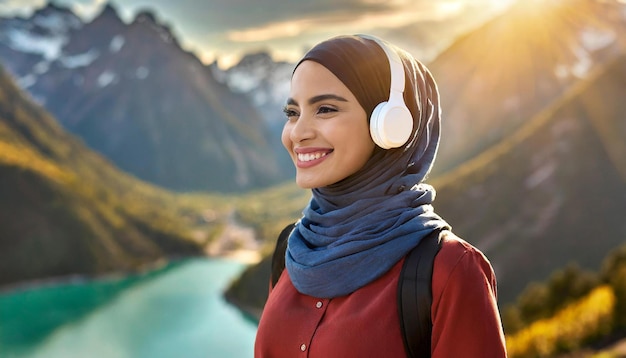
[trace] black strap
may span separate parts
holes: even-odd
[[[431,318],[432,292],[432,272],[434,259],[441,246],[440,234],[442,230],[437,229],[422,239],[418,245],[407,256],[403,265],[398,284],[398,306],[405,347],[408,357],[431,357],[431,350],[432,323]]]
[[[285,266],[285,255],[287,247],[288,238],[291,232],[295,226],[295,222],[285,227],[280,233],[277,241],[275,250],[272,257],[271,275],[270,277],[271,283],[271,287],[275,286]]]

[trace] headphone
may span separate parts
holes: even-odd
[[[413,119],[409,110],[404,101],[403,95],[405,84],[405,74],[403,64],[398,54],[381,40],[375,37],[368,35],[356,35],[359,37],[373,41],[379,45],[384,51],[388,59],[390,67],[391,79],[390,92],[388,101],[379,103],[374,109],[370,118],[370,134],[375,144],[384,149],[388,149],[401,147],[409,140],[413,127]]]

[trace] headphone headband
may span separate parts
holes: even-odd
[[[370,40],[376,42],[379,46],[385,53],[388,59],[389,64],[391,73],[390,96],[391,97],[393,92],[400,93],[404,92],[405,83],[404,68],[403,64],[399,56],[396,51],[392,50],[389,45],[382,40],[376,37],[369,35],[364,34],[360,34],[359,37]]]

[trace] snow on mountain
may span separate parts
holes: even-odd
[[[217,79],[224,83],[234,92],[244,94],[251,99],[255,106],[261,110],[261,114],[268,124],[273,124],[277,121],[282,122],[283,117],[282,110],[289,92],[290,82],[291,75],[295,64],[286,62],[274,61],[268,52],[260,52],[259,53],[249,54],[243,57],[238,64],[224,71],[219,69],[216,65],[212,65],[211,68]]]
[[[4,21],[0,21],[0,42],[16,51],[24,52],[39,55],[46,61],[52,61],[58,58],[61,52],[62,47],[67,43],[71,31],[81,28],[83,25],[82,21],[68,9],[51,4],[33,13],[29,19],[23,18],[4,19]]]
[[[58,57],[62,46],[66,43],[67,38],[62,36],[45,36],[34,34],[30,32],[21,30],[12,30],[8,32],[8,45],[12,48],[18,51],[33,53],[42,55],[47,60],[52,60]]]
[[[90,57],[76,58],[65,58],[62,54],[62,48],[68,43],[71,32],[78,30],[85,24],[73,13],[69,9],[52,4],[48,4],[47,6],[36,11],[28,18],[17,17],[13,18],[0,18],[0,58],[10,59],[3,63],[14,76],[18,85],[24,89],[28,89],[37,83],[39,77],[48,71],[54,61],[60,60],[69,67],[85,63]]]
[[[124,45],[125,41],[124,37],[121,35],[116,35],[111,41],[109,47],[110,52],[115,53],[119,52]]]
[[[79,67],[84,67],[89,65],[97,59],[99,55],[99,51],[95,49],[91,49],[85,53],[74,55],[70,55],[60,56],[58,59],[65,68],[71,69]]]
[[[231,91],[244,95],[251,101],[263,119],[268,130],[268,140],[273,150],[281,168],[289,168],[288,172],[293,174],[293,165],[290,158],[284,149],[280,138],[285,118],[282,110],[289,94],[291,75],[295,64],[286,62],[276,61],[266,51],[245,55],[236,65],[224,71],[218,68],[216,64],[211,65],[210,68],[216,79],[227,86]]]

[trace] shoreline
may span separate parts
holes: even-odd
[[[256,307],[246,306],[242,305],[233,300],[228,298],[227,299],[225,294],[224,296],[227,302],[240,311],[240,313],[246,317],[249,320],[253,322],[258,326],[262,313],[262,309],[254,308]]]
[[[242,264],[251,265],[259,263],[262,259],[261,255],[258,251],[254,250],[244,249],[235,250],[223,252],[217,255],[207,255],[208,258],[215,257],[228,259],[242,263]]]
[[[258,325],[262,314],[263,309],[244,304],[235,298],[230,295],[225,291],[222,295],[227,303],[239,310],[241,314],[251,321]]]
[[[135,269],[125,270],[112,270],[98,274],[84,273],[80,273],[58,276],[46,276],[0,285],[0,295],[2,295],[65,284],[71,285],[84,283],[89,281],[98,280],[111,280],[122,279],[129,276],[146,274],[166,268],[168,265],[185,260],[201,258],[206,259],[222,259],[231,260],[246,265],[252,265],[261,261],[261,254],[253,250],[241,250],[234,250],[217,254],[205,255],[192,255],[183,257],[161,258],[154,261],[146,263]],[[237,309],[241,306],[236,305]]]
[[[126,270],[111,270],[97,274],[89,273],[76,273],[67,275],[53,276],[44,276],[37,278],[18,281],[0,286],[0,294],[8,294],[21,291],[27,291],[32,289],[56,286],[62,284],[79,284],[95,280],[111,280],[122,279],[129,276],[146,274],[163,269],[168,265],[186,258],[161,258],[151,262],[146,263],[134,269]],[[197,256],[190,256],[189,258],[193,258]]]
[[[253,265],[259,262],[262,258],[260,253],[253,250],[232,250],[232,251],[220,253],[219,255],[196,255],[166,259],[162,258],[143,265],[133,270],[114,270],[97,274],[80,274],[78,273],[69,275],[45,277],[16,282],[5,285],[0,285],[0,295],[7,295],[18,294],[33,290],[44,289],[62,285],[77,285],[86,284],[92,281],[100,280],[104,281],[111,280],[122,280],[131,276],[149,275],[168,268],[169,266],[186,260],[201,259],[216,259],[227,260],[239,263],[246,266]],[[239,311],[247,320],[257,325],[261,317],[262,309],[248,305],[227,294],[228,287],[225,287],[220,296],[229,304]],[[238,276],[233,279],[236,280]]]

